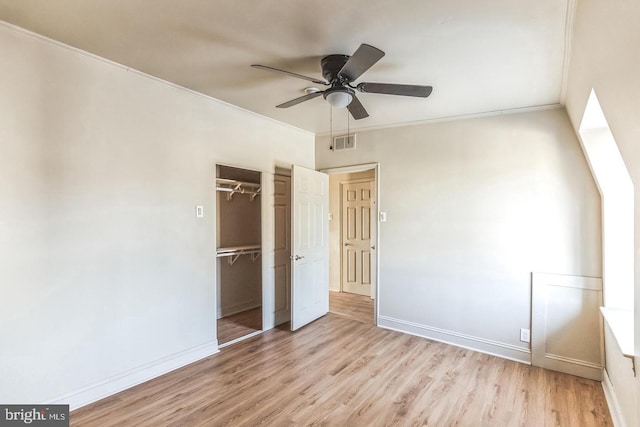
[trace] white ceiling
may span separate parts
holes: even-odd
[[[250,64],[259,63],[314,77],[321,77],[319,61],[324,55],[336,53],[352,54],[361,43],[371,44],[386,52],[385,56],[357,81],[433,85],[433,94],[426,99],[374,94],[358,94],[371,117],[358,121],[350,120],[350,129],[365,128],[560,103],[567,45],[566,37],[572,0],[466,0],[322,0],[257,0],[251,1],[211,0],[0,0],[0,19],[146,73],[312,132],[329,132],[330,108],[321,97],[287,109],[276,109],[275,105],[302,95],[304,87],[313,86],[310,82],[251,68]],[[333,132],[347,127],[347,110],[333,110]]]

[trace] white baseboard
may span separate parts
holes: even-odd
[[[262,305],[262,300],[250,300],[223,307],[221,306],[218,307],[218,319],[238,313],[256,308]]]
[[[604,393],[612,419],[614,427],[626,427],[626,425],[617,397],[616,393],[607,371],[604,369],[602,385]]]
[[[71,393],[54,400],[50,404],[66,404],[70,405],[70,410],[74,410],[114,394],[162,375],[219,352],[217,341],[205,344],[161,359],[113,377]]]
[[[576,376],[590,379],[601,382],[603,379],[603,374],[604,366],[599,364],[577,359],[556,355],[549,353],[544,353],[544,368],[556,371],[563,372]]]
[[[410,334],[479,352],[526,364],[531,364],[531,353],[529,349],[482,338],[415,323],[382,315],[378,315],[378,326],[384,328]]]

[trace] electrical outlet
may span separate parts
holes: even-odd
[[[520,331],[520,341],[529,343],[530,341],[530,331],[529,329],[521,328]]]

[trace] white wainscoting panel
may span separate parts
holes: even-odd
[[[532,273],[532,322],[531,339],[532,365],[596,380],[602,381],[604,365],[603,325],[599,310],[602,303],[602,280],[599,278],[552,274]]]

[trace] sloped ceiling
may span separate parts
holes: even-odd
[[[370,115],[367,119],[347,121],[346,110],[333,110],[333,130],[366,128],[555,104],[561,101],[571,0],[491,0],[482,2],[457,0],[359,0],[339,1],[263,0],[259,1],[203,0],[0,0],[0,19],[110,60],[272,118],[315,133],[329,132],[331,108],[321,97],[288,109],[276,109],[275,105],[302,95],[313,83],[251,68],[251,64],[258,63],[320,78],[320,59],[329,53],[352,54],[362,42],[386,51],[386,55],[357,81],[420,84],[432,85],[435,91],[426,99],[373,94],[358,94]]]

